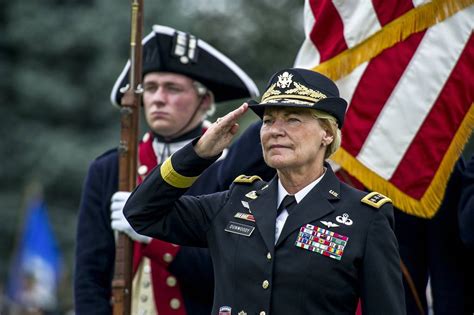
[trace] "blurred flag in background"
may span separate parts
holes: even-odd
[[[295,66],[312,69],[327,75],[336,81],[342,96],[350,102],[344,124],[341,149],[333,156],[333,160],[367,187],[389,196],[397,207],[410,214],[426,218],[434,216],[444,195],[446,184],[453,167],[474,128],[474,40],[473,36],[474,16],[474,0],[374,0],[370,1],[316,0],[307,0],[305,4],[305,28],[306,38],[295,61]]]
[[[10,276],[7,294],[11,303],[17,308],[21,308],[44,311],[51,311],[56,309],[57,305],[57,291],[60,273],[60,268],[61,260],[60,255],[53,232],[49,223],[48,219],[46,206],[41,198],[36,197],[31,200],[28,205],[23,229],[11,268]]]

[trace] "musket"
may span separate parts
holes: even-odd
[[[142,85],[142,42],[141,44],[143,25],[143,0],[131,0],[131,7],[130,59],[129,84],[120,90],[124,95],[121,101],[121,132],[119,148],[119,191],[131,191],[136,187],[138,138],[139,111],[141,103]],[[112,283],[112,293],[113,315],[129,315],[131,311],[133,241],[125,233],[119,233],[116,244],[116,252],[114,273],[114,277]]]

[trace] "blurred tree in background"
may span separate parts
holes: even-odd
[[[0,0],[2,9],[0,13],[0,99],[2,111],[0,117],[1,153],[0,182],[0,258],[0,288],[7,282],[8,266],[23,219],[25,188],[32,182],[39,182],[43,188],[51,222],[64,258],[64,288],[59,299],[63,310],[72,308],[72,277],[76,218],[83,181],[90,161],[107,149],[117,145],[119,138],[119,112],[108,102],[112,86],[128,57],[130,3],[126,1],[102,0],[70,0],[12,1]],[[162,24],[193,33],[215,46],[237,62],[254,79],[261,91],[272,73],[283,67],[290,67],[303,40],[303,1],[277,0],[244,1],[240,0],[197,0],[151,1],[145,0],[144,36],[149,33],[153,24]],[[234,103],[219,107],[216,116],[239,105]],[[249,119],[257,117],[248,113]]]

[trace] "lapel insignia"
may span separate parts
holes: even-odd
[[[339,227],[339,225],[329,221],[320,221],[321,223],[325,225],[329,228],[335,227]]]
[[[238,212],[233,216],[236,218],[237,218],[253,222],[255,222],[255,219],[253,215],[251,214],[244,213]]]
[[[338,193],[333,190],[329,190],[329,193],[335,197],[337,198],[338,197]]]
[[[353,224],[353,221],[350,219],[348,214],[346,213],[345,212],[342,216],[338,216],[336,217],[336,221],[338,222],[349,226]]]
[[[256,193],[255,189],[254,191],[251,191],[245,195],[247,197],[251,199],[256,199],[258,196]]]
[[[227,224],[227,225],[225,229],[226,232],[228,232],[241,235],[248,237],[250,237],[255,228],[256,227],[252,226],[235,222],[231,221]]]
[[[242,311],[239,312],[238,315],[247,315],[247,313],[246,312],[242,310]]]
[[[343,255],[344,250],[347,244],[349,239],[348,237],[310,224],[307,224],[301,227],[296,241],[295,246],[311,251],[336,260],[341,260]]]

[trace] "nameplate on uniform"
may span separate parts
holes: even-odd
[[[249,237],[251,235],[255,228],[256,227],[252,226],[231,221],[226,225],[225,231]]]
[[[311,251],[315,252],[327,257],[338,260],[342,260],[343,253],[349,239],[348,237],[310,224],[307,224],[301,227],[296,241],[295,246]]]
[[[233,216],[236,218],[237,218],[253,222],[255,222],[255,219],[253,215],[248,213],[244,213],[238,212]]]

